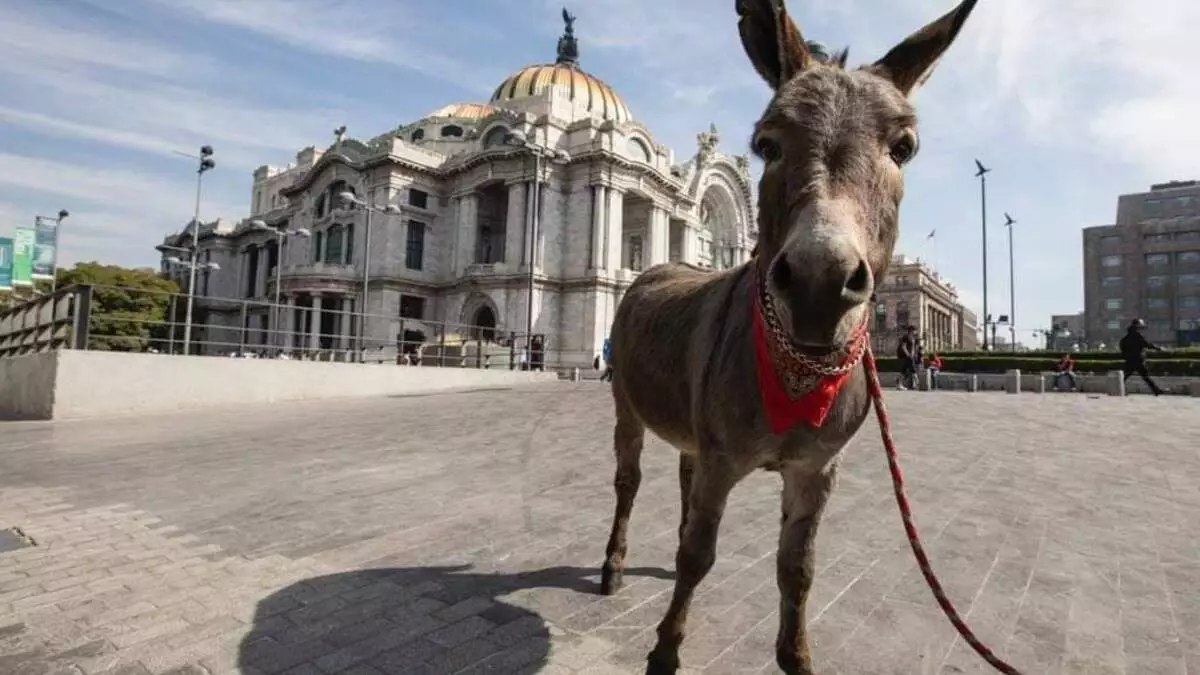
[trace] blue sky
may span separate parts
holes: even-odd
[[[8,0],[0,6],[0,233],[66,207],[73,213],[62,233],[64,262],[95,259],[129,265],[157,263],[153,245],[191,218],[194,165],[171,152],[213,144],[219,168],[207,175],[203,218],[245,216],[252,170],[260,164],[286,164],[303,145],[330,143],[333,128],[345,123],[351,136],[372,136],[453,101],[485,100],[505,75],[527,64],[553,60],[562,3],[537,0],[86,0]],[[1075,0],[984,0],[915,103],[921,116],[921,152],[908,171],[899,251],[932,259],[959,287],[964,301],[978,312],[981,298],[979,192],[972,166],[976,156],[994,169],[989,182],[990,299],[994,313],[1008,313],[1007,247],[1002,212],[1012,212],[1016,225],[1018,339],[1048,324],[1050,314],[1077,311],[1082,304],[1080,227],[1111,222],[1117,193],[1144,190],[1153,182],[1198,177],[1200,82],[1189,70],[1200,58],[1200,7],[1184,0],[1156,0],[1143,4]],[[733,0],[592,0],[574,3],[583,68],[612,84],[639,118],[682,159],[694,152],[695,134],[715,122],[726,149],[740,154],[769,94],[737,44]],[[870,60],[951,6],[946,0],[791,0],[789,7],[807,37],[851,49],[851,65]]]

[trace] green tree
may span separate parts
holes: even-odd
[[[80,284],[93,285],[93,292],[87,349],[117,351],[146,351],[153,341],[165,340],[167,333],[166,316],[171,294],[179,292],[178,285],[149,268],[130,268],[84,261],[67,270],[59,270],[57,277],[58,288]]]

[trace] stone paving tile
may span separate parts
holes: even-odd
[[[656,439],[646,445],[643,485],[632,520],[627,586],[614,598],[597,596],[598,569],[611,518],[611,403],[603,384],[549,384],[522,390],[253,407],[235,411],[86,422],[7,424],[0,446],[0,528],[18,526],[39,545],[0,554],[0,673],[95,675],[383,675],[441,673],[639,674],[671,590],[678,510],[675,456]],[[1200,400],[900,392],[887,394],[919,528],[948,593],[983,640],[1028,674],[1200,674],[1200,455]],[[846,451],[841,478],[818,538],[818,576],[809,604],[810,635],[819,673],[988,673],[939,612],[914,564],[900,525],[877,433],[870,423]],[[759,473],[735,490],[722,527],[717,563],[696,596],[682,653],[687,674],[773,673],[778,604],[774,570],[779,477]]]

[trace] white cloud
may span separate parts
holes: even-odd
[[[32,224],[34,215],[52,215],[63,206],[68,206],[71,215],[63,224],[61,239],[61,262],[65,267],[83,259],[129,265],[146,265],[154,260],[153,247],[168,233],[181,230],[191,218],[194,206],[194,184],[186,181],[187,171],[181,171],[181,180],[175,180],[142,172],[52,161],[0,152],[0,193],[24,198],[20,203],[0,202],[0,222],[6,233],[12,226]],[[206,220],[218,215],[242,213],[246,205],[206,197],[202,203],[201,217]],[[31,209],[29,204],[43,205]]]
[[[422,12],[428,9],[416,3],[394,0],[383,5],[367,0],[343,0],[331,3],[325,0],[146,0],[153,4],[206,21],[251,31],[301,50],[369,62],[376,62],[414,70],[433,78],[457,83],[470,90],[485,91],[498,81],[489,64],[467,63],[451,56],[453,50],[443,50],[439,37],[463,37],[461,16],[448,21],[444,5],[437,5],[436,22],[424,21]]]

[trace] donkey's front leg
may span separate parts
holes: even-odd
[[[777,581],[780,593],[780,626],[777,638],[776,655],[777,664],[787,675],[814,675],[806,628],[806,603],[814,578],[814,543],[821,514],[836,482],[837,459],[835,459],[818,471],[798,462],[784,466],[781,472],[784,480],[783,501],[783,519],[777,561]]]
[[[673,596],[667,612],[657,629],[657,643],[648,656],[646,675],[669,675],[676,672],[680,664],[678,651],[683,639],[688,610],[695,589],[714,564],[718,530],[730,490],[744,474],[724,464],[717,464],[702,456],[692,463],[686,518],[676,559],[676,578]]]

